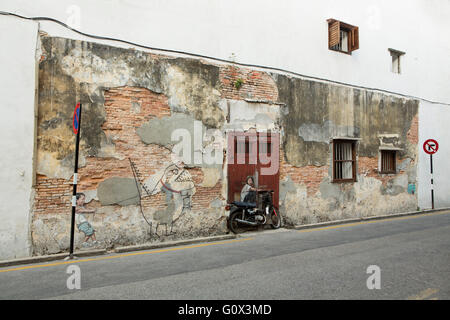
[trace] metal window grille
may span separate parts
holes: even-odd
[[[396,152],[394,151],[388,151],[385,150],[381,151],[381,173],[395,173],[396,171]]]
[[[334,181],[345,180],[354,180],[355,176],[354,165],[355,165],[355,161],[354,142],[344,142],[334,141]]]

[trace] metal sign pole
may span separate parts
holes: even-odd
[[[428,139],[424,142],[423,147],[423,149],[426,153],[430,155],[430,163],[431,183],[431,199],[432,209],[434,209],[434,189],[433,168],[433,154],[437,152],[439,148],[439,146],[438,142],[434,139]]]
[[[430,161],[431,177],[431,195],[432,209],[434,209],[434,196],[433,175],[433,156],[434,155],[430,154]]]
[[[79,107],[78,120],[76,141],[75,160],[74,172],[73,185],[72,208],[71,225],[70,248],[70,253],[69,258],[73,260],[74,242],[74,232],[75,218],[76,202],[77,182],[78,160],[79,149],[79,145],[81,126],[81,121],[82,105],[80,102]]]

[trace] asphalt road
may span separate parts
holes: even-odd
[[[61,261],[32,265],[0,268],[0,299],[325,299],[450,299],[450,211],[420,215],[304,230],[279,230],[247,233],[240,239],[155,250],[84,258],[69,263]],[[71,264],[80,267],[81,289],[67,289],[67,280],[71,274],[65,272]],[[367,280],[372,274],[367,274],[367,268],[373,265],[378,266],[380,271],[380,289],[368,289]]]

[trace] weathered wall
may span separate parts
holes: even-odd
[[[72,113],[77,100],[83,102],[79,180],[78,189],[86,194],[91,206],[99,209],[89,218],[97,233],[97,238],[108,247],[158,239],[172,231],[172,237],[212,234],[225,231],[225,219],[223,210],[219,210],[223,205],[221,167],[193,163],[181,166],[173,161],[171,134],[174,129],[184,128],[194,134],[194,125],[200,129],[200,136],[208,128],[220,128],[225,117],[219,106],[219,68],[192,60],[175,59],[73,40],[43,37],[42,42],[42,54],[40,69],[37,182],[32,232],[35,253],[51,253],[66,249],[68,244],[71,188],[70,184],[73,168],[75,138],[71,129]],[[148,194],[140,187],[144,197],[140,202],[129,158],[140,172],[140,181],[146,185]],[[83,236],[77,233],[77,243]]]
[[[0,52],[0,92],[1,100],[0,135],[0,148],[1,152],[0,163],[0,260],[27,256],[31,253],[30,228],[30,199],[32,195],[33,160],[35,117],[36,63],[35,59],[37,32],[37,25],[30,22],[19,21],[8,17],[0,17],[0,41],[2,45]]]
[[[281,169],[280,204],[288,223],[296,224],[317,222],[345,218],[376,215],[410,211],[417,209],[417,196],[408,193],[408,184],[416,185],[418,126],[418,101],[405,99],[357,89],[273,75],[277,80],[279,92],[279,100],[287,104],[289,112],[283,113],[281,123],[284,130],[283,143],[284,152]],[[357,181],[350,183],[332,183],[332,138],[345,137],[360,139],[357,144]],[[396,147],[400,149],[397,153],[397,174],[378,174],[379,148],[384,146]]]
[[[280,209],[288,224],[322,221],[354,216],[385,214],[417,208],[417,197],[407,193],[408,184],[416,182],[417,144],[417,102],[390,96],[227,65],[215,65],[192,59],[176,58],[61,38],[43,37],[39,79],[39,104],[37,181],[32,230],[35,253],[50,253],[68,249],[71,187],[75,140],[71,127],[73,109],[77,101],[83,102],[80,166],[78,189],[87,194],[88,206],[97,208],[97,213],[89,217],[102,246],[124,245],[170,238],[208,235],[225,232],[227,181],[226,163],[206,163],[205,149],[212,148],[225,160],[225,133],[230,130],[269,130],[281,132],[280,177]],[[336,136],[361,138],[358,146],[357,183],[331,184],[331,165],[330,138]],[[398,174],[381,176],[378,171],[379,146],[388,143],[402,149],[398,154]],[[171,135],[178,129],[184,130],[192,139],[187,161],[182,164],[173,155],[175,141]],[[129,157],[138,169],[144,186],[137,188],[130,165]],[[202,141],[202,136],[211,134],[217,129],[220,137],[212,141]],[[77,233],[77,244],[82,240],[82,234]],[[241,87],[235,86],[238,79],[243,81]],[[139,192],[145,197],[139,201]]]

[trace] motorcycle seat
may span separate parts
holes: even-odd
[[[256,208],[256,203],[246,202],[235,201],[231,203],[239,207],[252,208]]]

